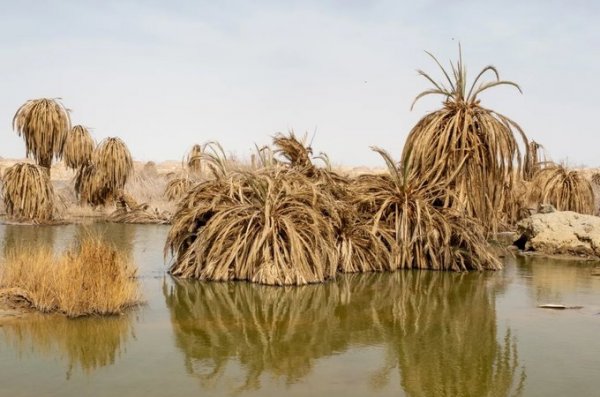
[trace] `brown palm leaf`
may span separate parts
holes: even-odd
[[[97,174],[103,186],[107,187],[114,192],[124,188],[127,181],[133,170],[133,163],[131,155],[125,143],[119,137],[111,137],[104,140],[97,146],[92,155],[92,161],[96,169]]]
[[[170,201],[177,201],[182,198],[189,189],[194,185],[194,181],[188,176],[171,179],[167,184],[164,193],[165,198]]]

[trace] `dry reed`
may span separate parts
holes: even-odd
[[[8,304],[25,306],[46,313],[60,312],[68,317],[96,315],[121,314],[125,309],[140,304],[140,294],[135,265],[118,251],[98,238],[90,236],[75,247],[56,257],[50,248],[38,249],[30,246],[9,252],[2,267],[0,279],[0,295]]]
[[[52,185],[49,176],[42,167],[36,165],[25,163],[18,163],[6,169],[2,178],[3,192],[3,200],[8,215],[14,219],[27,221],[44,222],[50,221],[53,217],[54,199],[54,194]]]

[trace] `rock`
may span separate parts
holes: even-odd
[[[534,251],[550,255],[573,255],[594,258],[600,258],[600,217],[588,215],[567,211],[558,211],[542,214],[541,212],[519,222],[517,226],[519,238],[513,243],[521,249],[527,251]]]
[[[550,204],[544,203],[546,204],[539,204],[537,213],[544,214],[556,212],[556,209]]]

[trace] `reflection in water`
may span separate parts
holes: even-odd
[[[114,364],[115,360],[124,349],[129,337],[133,335],[132,315],[100,317],[90,317],[75,319],[68,319],[59,315],[42,315],[34,314],[2,324],[0,330],[7,344],[17,351],[20,356],[31,354],[35,356],[44,356],[52,359],[59,358],[67,363],[66,376],[69,380],[74,371],[78,368],[85,373],[89,373],[98,368]]]
[[[25,249],[29,246],[44,248],[50,248],[56,253],[60,252],[76,244],[91,235],[100,238],[104,241],[112,245],[126,255],[131,256],[133,252],[136,233],[135,225],[120,225],[109,223],[96,223],[92,224],[80,224],[64,226],[7,225],[4,225],[0,230],[3,231],[2,240],[2,245],[4,257],[10,252],[16,250]]]
[[[532,285],[530,292],[537,303],[570,303],[562,301],[568,296],[588,289],[598,281],[591,276],[592,267],[597,266],[597,262],[585,262],[565,259],[559,260],[533,256],[520,256],[516,257],[520,271],[531,279]]]
[[[502,396],[521,393],[524,382],[524,371],[520,373],[515,341],[508,332],[500,344],[497,338],[494,298],[484,274],[453,274],[438,272],[405,271],[389,274],[367,274],[347,275],[329,284],[287,288],[262,286],[245,283],[209,283],[175,280],[172,286],[164,285],[164,293],[171,315],[177,346],[184,352],[187,371],[200,379],[204,387],[215,387],[222,378],[230,361],[239,363],[245,372],[245,382],[237,390],[260,390],[260,376],[267,373],[292,385],[309,374],[316,360],[358,346],[385,346],[386,357],[381,368],[371,375],[371,387],[377,389],[387,386],[393,368],[399,371],[403,389],[411,396],[447,395]]]
[[[43,248],[54,248],[56,237],[56,227],[44,227],[28,225],[6,225],[2,228],[4,233],[2,241],[2,247],[3,257],[6,257],[8,253],[16,249],[32,246]]]

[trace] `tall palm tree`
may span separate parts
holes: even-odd
[[[26,146],[26,155],[33,158],[50,176],[50,171],[53,158],[59,159],[62,157],[64,145],[68,132],[71,127],[69,112],[58,99],[53,99],[43,98],[41,99],[29,100],[18,109],[13,119],[13,128],[18,134],[24,138]]]
[[[509,85],[521,90],[518,85],[510,81],[500,80],[497,69],[493,66],[487,66],[480,71],[471,85],[467,85],[466,69],[463,63],[459,46],[459,61],[452,65],[450,74],[432,54],[428,53],[441,69],[446,81],[439,83],[423,71],[417,72],[433,84],[433,88],[420,93],[412,104],[427,95],[440,95],[444,97],[443,107],[424,116],[410,132],[402,154],[402,163],[407,165],[419,178],[431,173],[452,179],[448,189],[449,195],[444,198],[445,205],[455,207],[480,220],[493,232],[501,223],[515,221],[504,213],[516,179],[522,177],[522,159],[518,138],[523,141],[522,146],[527,147],[528,139],[519,125],[507,117],[481,105],[479,95],[490,88],[502,85]],[[479,81],[488,72],[495,78],[490,81]]]

